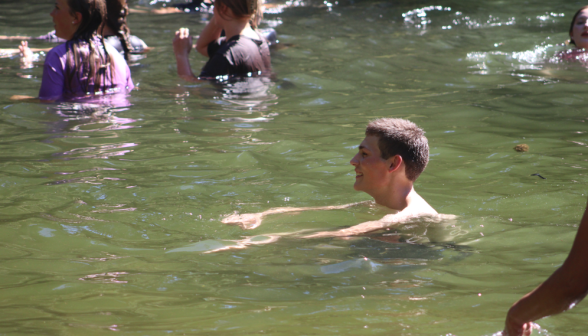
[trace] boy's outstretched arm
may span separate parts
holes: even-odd
[[[311,210],[334,210],[347,208],[361,204],[365,204],[371,201],[366,201],[364,202],[360,202],[342,205],[315,207],[286,207],[272,208],[263,212],[259,213],[233,214],[222,219],[221,223],[232,225],[239,225],[243,229],[254,229],[260,226],[264,217],[271,214],[278,214],[292,212],[297,212]]]

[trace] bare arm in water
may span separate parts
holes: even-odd
[[[379,220],[366,222],[347,228],[335,231],[328,231],[320,232],[304,237],[305,238],[338,237],[342,237],[358,235],[382,229],[423,216],[439,217],[445,219],[456,217],[452,215],[439,215],[424,199],[414,192],[410,194],[408,205],[402,210],[397,213],[384,216],[383,218]]]
[[[305,238],[341,237],[357,235],[389,227],[399,223],[405,222],[418,217],[427,216],[443,219],[452,219],[456,217],[452,215],[440,215],[423,200],[422,203],[417,200],[408,207],[398,213],[386,215],[380,220],[366,222],[347,228],[335,231],[328,231],[320,232],[302,237]],[[229,216],[221,221],[226,224],[238,225],[244,229],[254,229],[260,226],[264,217],[268,215],[311,210],[334,210],[347,208],[358,205],[372,203],[372,201],[362,202],[335,206],[313,207],[303,207],[299,208],[293,207],[273,208],[263,212],[259,213],[237,214]]]
[[[244,229],[254,229],[260,226],[265,216],[272,214],[278,214],[292,212],[297,212],[311,210],[334,210],[347,208],[362,204],[365,204],[372,201],[367,201],[363,202],[360,202],[342,205],[317,207],[285,207],[273,208],[260,213],[235,214],[221,219],[223,224],[237,225]]]
[[[0,35],[0,40],[29,40],[34,38],[30,36],[22,36],[16,35],[18,36],[12,36]]]
[[[53,48],[29,48],[28,46],[28,42],[24,41],[22,41],[18,48],[4,48],[0,49],[0,56],[4,56],[5,57],[14,55],[20,53],[22,57],[27,57],[32,58],[32,53],[35,52],[46,52],[52,49]],[[29,50],[27,50],[23,49],[25,48]]]
[[[394,214],[390,214],[385,216],[379,220],[366,222],[347,228],[334,231],[324,231],[305,236],[302,238],[312,238],[335,237],[345,237],[358,235],[382,229],[407,221],[414,218],[418,217],[420,216],[401,212]]]
[[[543,317],[560,313],[571,308],[585,297],[588,291],[588,266],[585,259],[588,254],[588,206],[584,214],[570,253],[562,266],[551,275],[547,280],[534,290],[523,297],[511,307],[507,315],[505,329],[503,334],[509,336],[530,335],[532,331],[532,322]]]

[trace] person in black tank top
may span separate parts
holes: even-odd
[[[221,76],[252,76],[268,74],[271,72],[271,59],[267,41],[254,29],[261,18],[261,0],[215,0],[214,15],[201,33],[196,45],[197,51],[210,58],[198,77],[206,79],[215,78]],[[179,76],[187,80],[193,80],[198,79],[192,72],[188,57],[192,47],[192,39],[187,28],[182,28],[176,32],[173,43]],[[221,33],[224,29],[226,36],[221,38]]]

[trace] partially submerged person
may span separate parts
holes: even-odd
[[[124,55],[126,60],[129,60],[131,54],[141,54],[150,50],[145,42],[136,36],[131,34],[127,22],[127,18],[129,10],[126,0],[106,0],[106,5],[107,13],[105,23],[101,29],[99,34],[103,35],[105,42],[111,45],[120,53]],[[22,36],[0,36],[0,39],[21,40],[25,40],[19,47],[19,49],[4,49],[0,51],[10,52],[15,53],[20,51],[22,57],[32,57],[32,52],[47,51],[51,48],[37,48],[30,50],[25,50],[28,46],[27,40],[40,40],[48,42],[60,43],[64,43],[68,40],[57,36],[56,31],[54,30],[46,34],[38,37]]]
[[[196,45],[197,51],[209,59],[200,72],[199,78],[209,79],[221,76],[242,76],[269,75],[271,71],[271,59],[268,42],[255,29],[261,17],[261,0],[215,0],[214,14],[199,36]],[[187,28],[181,28],[176,33],[173,43],[177,66],[178,75],[185,80],[199,80],[193,73],[190,65],[189,56],[192,46],[192,39]],[[222,37],[220,33],[224,30],[226,36]]]
[[[139,54],[144,53],[150,50],[145,42],[137,36],[131,34],[130,28],[127,23],[127,18],[129,11],[128,5],[126,0],[106,0],[107,10],[107,15],[104,27],[101,33],[107,43],[113,46],[120,53],[124,55],[126,60],[129,60],[131,54]]]
[[[583,216],[570,252],[562,266],[558,269],[542,284],[515,303],[508,312],[506,319],[503,335],[507,336],[531,335],[533,327],[532,321],[548,316],[557,314],[572,308],[582,300],[588,292],[588,266],[585,259],[588,254],[588,205]]]
[[[414,183],[418,177],[424,170],[428,162],[429,152],[428,142],[423,130],[409,120],[386,118],[381,118],[368,123],[365,133],[366,137],[359,146],[359,151],[350,162],[354,167],[356,175],[353,189],[365,192],[374,198],[375,203],[390,210],[391,214],[385,216],[379,220],[367,222],[341,230],[316,233],[305,237],[310,238],[336,236],[352,236],[386,228],[393,225],[421,217],[446,218],[450,216],[440,215],[414,190]],[[232,215],[223,219],[224,224],[236,224],[246,229],[251,229],[259,226],[266,215],[305,210],[326,210],[347,208],[358,204],[358,203],[344,205],[323,207],[295,208],[277,208],[254,214]]]
[[[51,12],[57,36],[68,41],[50,50],[46,57],[43,70],[43,74],[39,97],[41,101],[46,102],[92,96],[101,96],[114,93],[126,93],[134,88],[129,68],[123,57],[113,48],[102,40],[97,33],[106,16],[106,4],[104,0],[56,0],[55,9]]]
[[[154,9],[134,8],[130,10],[141,13],[163,14],[194,13],[201,13],[205,14],[212,13],[213,9],[213,2],[210,0],[191,0],[193,1],[182,3],[174,3],[168,4],[164,3],[163,7]],[[264,28],[262,29],[258,28],[257,30],[268,43],[272,47],[277,45],[278,42],[276,30],[272,28]],[[263,10],[267,9],[268,4],[263,4]]]
[[[586,62],[588,57],[587,53],[588,51],[588,6],[584,6],[575,13],[571,22],[569,32],[570,39],[569,43],[574,45],[575,49],[568,50],[563,52],[559,55],[562,60],[578,60]]]

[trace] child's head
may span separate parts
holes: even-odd
[[[570,25],[569,33],[570,39],[570,43],[574,45],[579,48],[588,48],[588,38],[581,36],[584,32],[587,19],[588,15],[588,6],[584,6],[577,11],[574,15]]]
[[[126,27],[126,18],[129,11],[128,6],[126,0],[106,0],[107,15],[106,24],[112,31],[117,32],[122,28],[120,27]]]
[[[105,24],[119,39],[124,52],[124,56],[127,61],[129,60],[129,56],[132,48],[129,40],[130,36],[130,31],[126,20],[129,10],[126,0],[106,0],[107,15]]]
[[[86,40],[96,33],[106,17],[106,5],[104,0],[68,0],[68,4],[72,15],[79,12],[81,15],[80,25],[74,34],[73,38],[81,38]]]
[[[373,121],[368,124],[365,134],[378,137],[378,146],[380,150],[382,159],[385,160],[395,155],[400,155],[405,163],[405,172],[407,179],[414,182],[424,170],[428,162],[429,156],[429,148],[427,139],[424,134],[425,132],[415,124],[409,120],[390,118],[381,118]]]
[[[232,14],[235,18],[248,18],[252,27],[256,28],[262,17],[262,8],[263,0],[215,0],[215,7],[217,7],[218,13],[225,19],[227,15],[225,8],[230,9]]]

